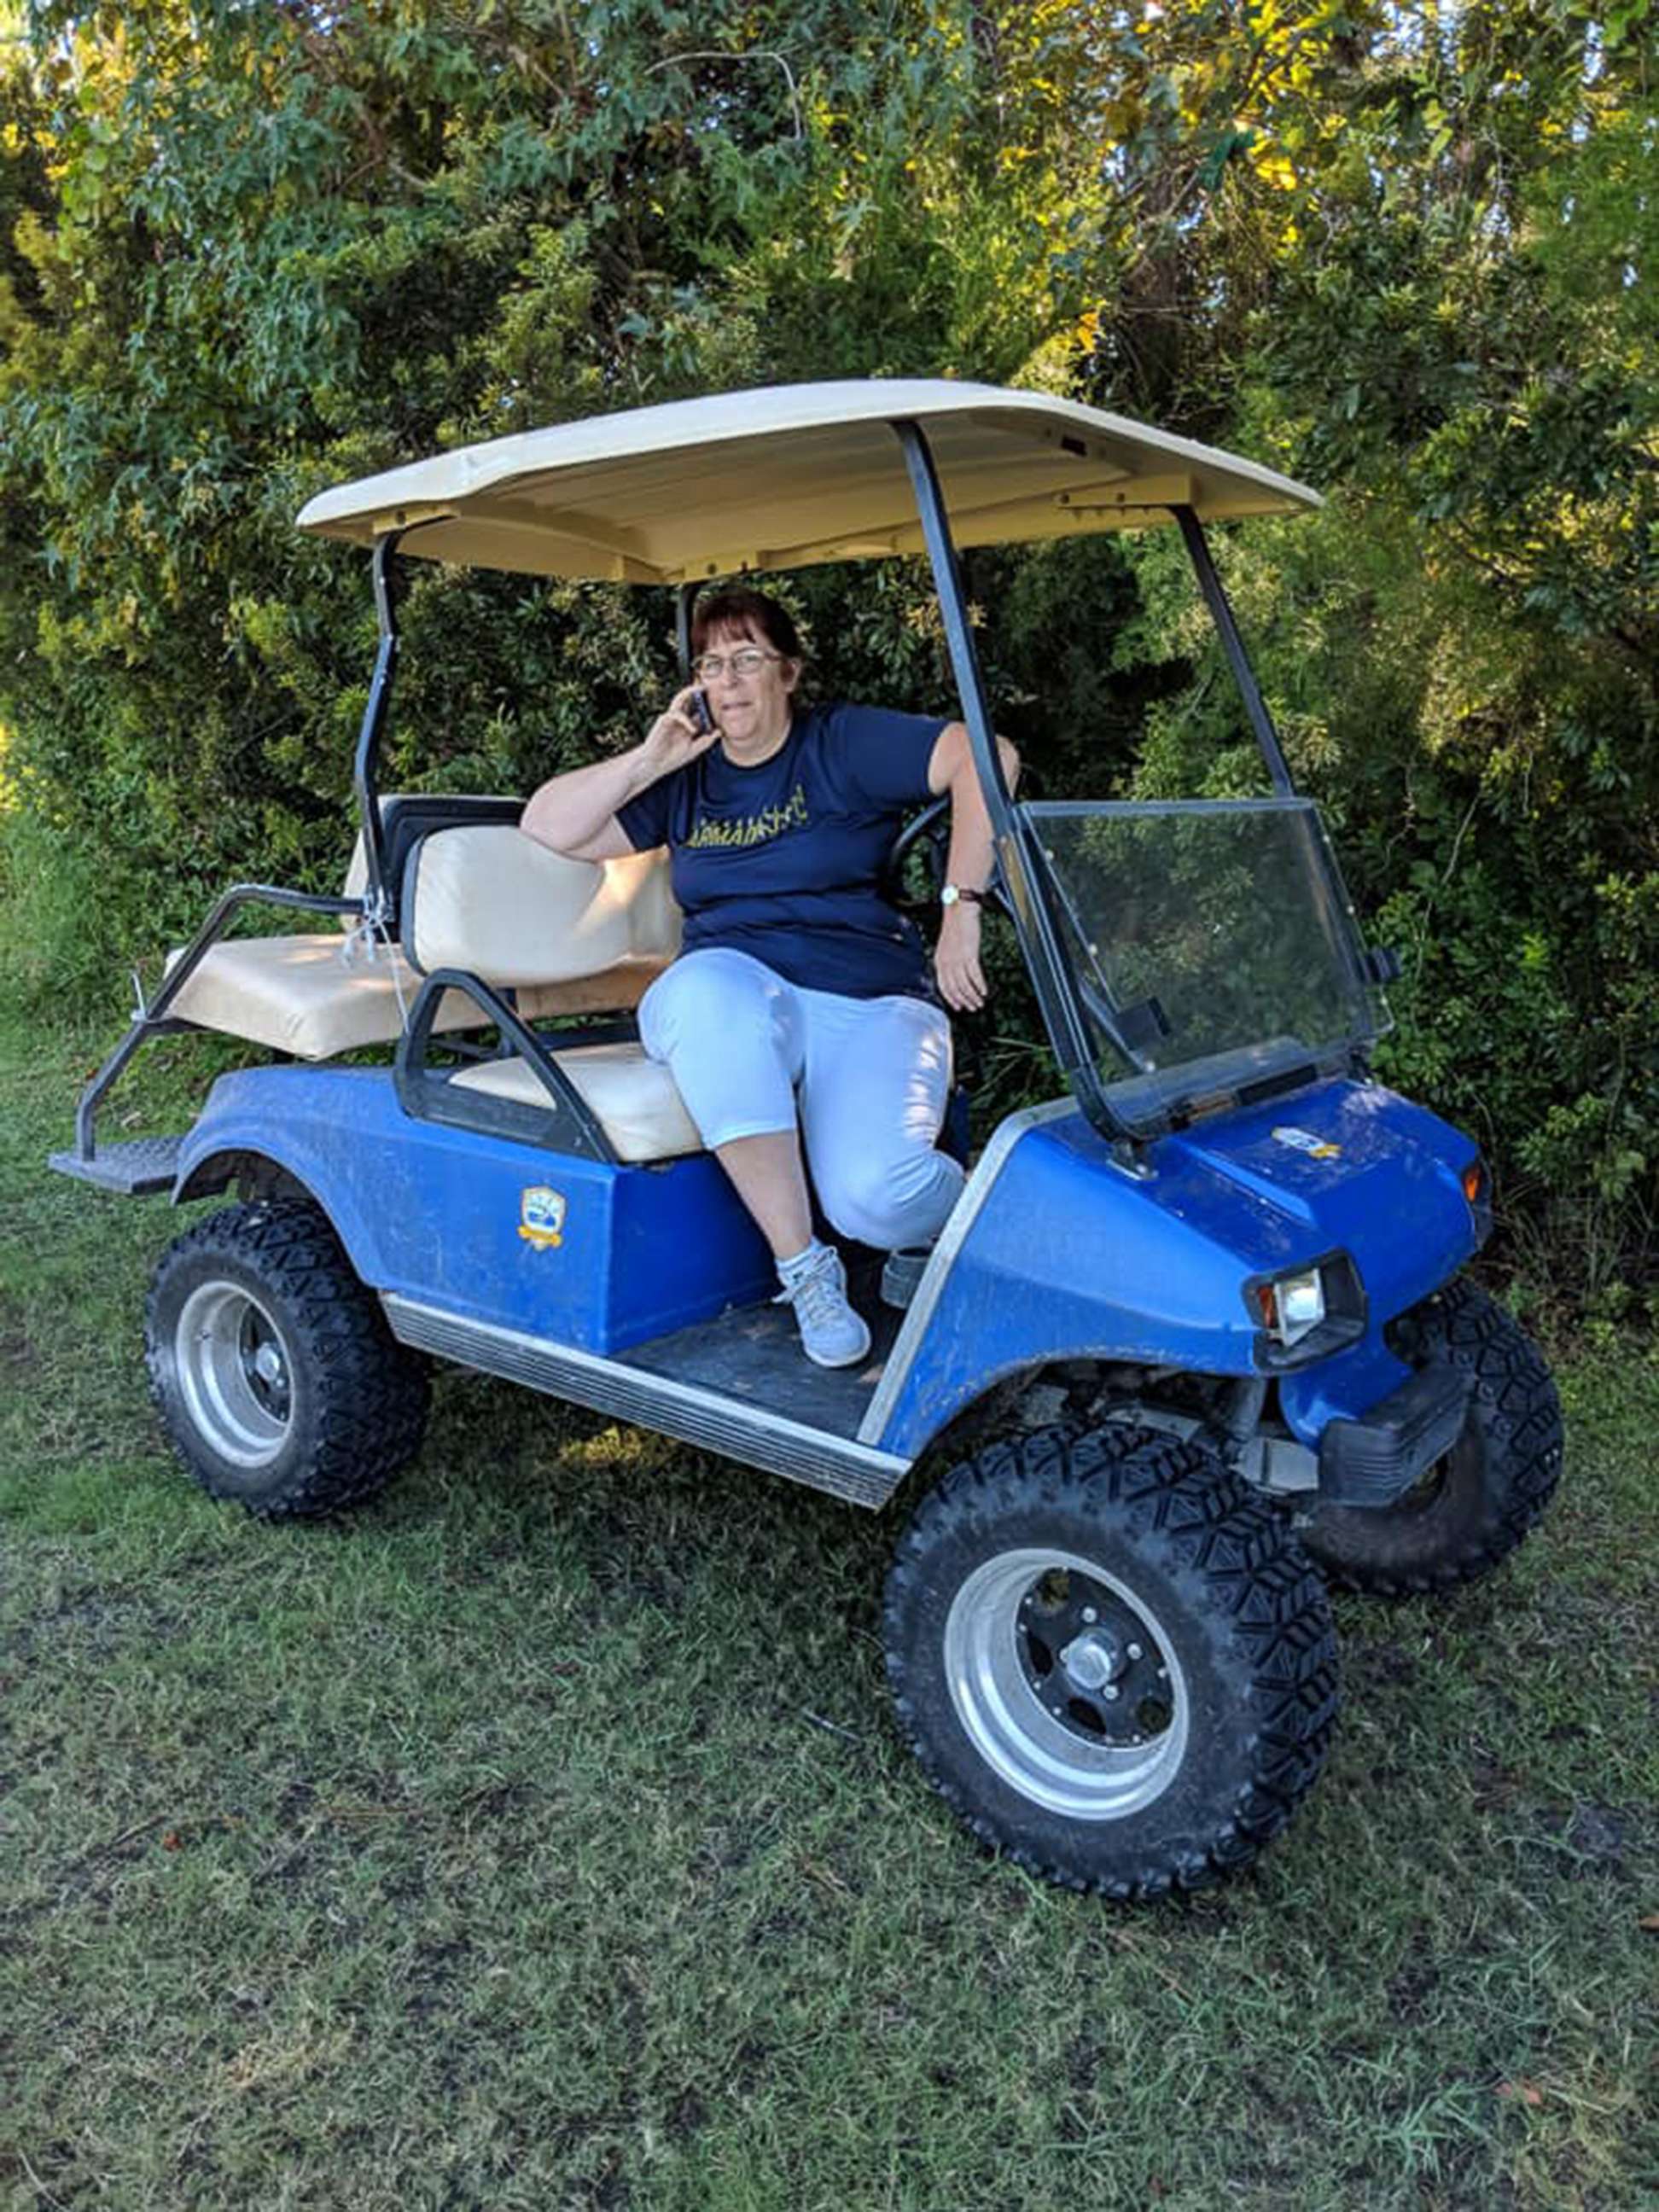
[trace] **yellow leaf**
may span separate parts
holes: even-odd
[[[1264,183],[1277,190],[1294,190],[1297,182],[1296,171],[1284,154],[1277,149],[1267,149],[1252,155],[1253,165]]]

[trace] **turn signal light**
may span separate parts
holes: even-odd
[[[1461,1179],[1462,1189],[1467,1200],[1473,1208],[1482,1197],[1486,1184],[1486,1175],[1483,1163],[1477,1158],[1464,1170]]]

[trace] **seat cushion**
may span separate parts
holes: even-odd
[[[397,1042],[422,981],[398,950],[377,943],[369,946],[331,933],[222,940],[210,948],[167,1011],[180,1018],[308,1060],[319,1060],[352,1049]],[[518,1009],[528,1021],[552,1013],[576,1014],[635,1006],[666,961],[640,959],[625,962],[607,973],[519,991]],[[490,1019],[467,995],[451,990],[441,999],[435,1027],[445,1031],[481,1028]]]
[[[666,1067],[649,1058],[636,1042],[568,1048],[552,1055],[601,1124],[619,1159],[634,1164],[678,1156],[702,1149],[702,1140]],[[469,1067],[452,1079],[452,1085],[533,1105],[546,1105],[548,1093],[527,1062],[515,1058]]]
[[[356,940],[332,933],[222,940],[210,947],[167,1010],[172,1015],[310,1060],[358,1048],[395,1042],[404,1026],[403,1007],[412,1005],[421,983],[399,951],[380,944],[365,949]],[[447,993],[438,1020],[447,1029],[481,1025],[485,1018],[458,993]]]

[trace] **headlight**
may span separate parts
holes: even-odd
[[[1246,1306],[1258,1325],[1254,1355],[1257,1367],[1269,1372],[1295,1368],[1328,1356],[1364,1336],[1367,1308],[1364,1290],[1352,1255],[1338,1248],[1287,1273],[1251,1278],[1243,1285]]]
[[[1324,1321],[1328,1310],[1322,1273],[1317,1267],[1261,1283],[1255,1287],[1264,1324],[1269,1334],[1285,1348],[1293,1346]]]

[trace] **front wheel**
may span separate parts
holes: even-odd
[[[1338,1705],[1334,1637],[1323,1587],[1279,1522],[1203,1445],[1110,1424],[1082,1434],[1064,1426],[995,1445],[954,1469],[920,1505],[895,1554],[884,1611],[887,1664],[902,1729],[932,1781],[980,1838],[1045,1879],[1127,1900],[1201,1887],[1246,1863],[1289,1819],[1322,1769]]]
[[[1447,1588],[1484,1575],[1518,1546],[1543,1512],[1559,1480],[1564,1431],[1559,1398],[1546,1362],[1515,1321],[1473,1284],[1458,1279],[1410,1316],[1402,1351],[1419,1366],[1449,1366],[1473,1384],[1465,1428],[1449,1452],[1400,1499],[1381,1510],[1344,1507],[1320,1500],[1297,1527],[1300,1540],[1334,1583],[1392,1596]]]
[[[419,1448],[428,1398],[425,1365],[393,1340],[377,1302],[356,1276],[325,1218],[310,1201],[286,1200],[224,1207],[178,1238],[157,1264],[146,1310],[146,1351],[152,1394],[180,1457],[206,1490],[265,1517],[321,1514],[353,1504],[382,1486]]]

